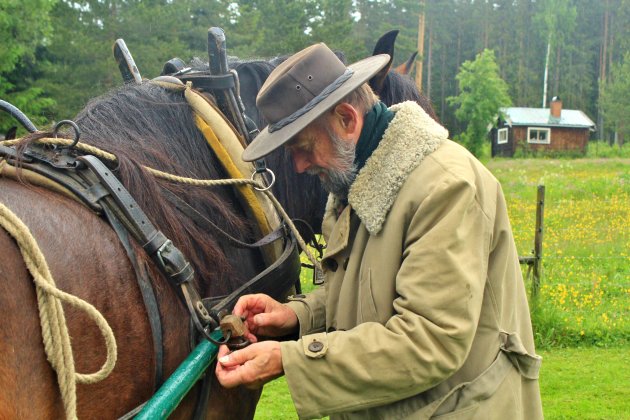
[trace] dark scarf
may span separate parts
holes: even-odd
[[[357,167],[357,172],[364,166],[366,162],[378,145],[387,127],[394,117],[394,113],[388,109],[384,103],[379,101],[364,117],[363,125],[360,137],[357,143],[354,162]]]

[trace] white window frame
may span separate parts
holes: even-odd
[[[527,134],[527,142],[533,144],[550,144],[551,136],[551,130],[550,128],[538,127],[528,127]],[[546,139],[544,140],[540,140],[537,135],[537,139],[532,139],[531,133],[532,131],[545,132],[546,132]]]
[[[497,131],[497,144],[507,144],[508,142],[508,128],[499,128]],[[504,134],[504,138],[502,141],[502,134]]]

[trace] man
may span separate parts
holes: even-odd
[[[280,337],[299,332],[299,341],[262,341],[230,354],[222,346],[215,374],[225,387],[241,385],[256,387],[284,373],[299,417],[414,419],[434,417],[447,418],[530,419],[543,418],[537,378],[541,359],[535,355],[528,304],[503,195],[498,181],[466,150],[447,139],[448,133],[412,101],[387,109],[364,83],[388,62],[389,56],[370,57],[346,68],[323,43],[297,53],[274,71],[258,94],[257,105],[270,123],[243,153],[243,160],[256,160],[282,145],[291,153],[296,171],[317,174],[331,193],[323,226],[328,249],[322,263],[326,273],[325,285],[307,296],[295,295],[284,305],[264,295],[243,296],[233,311],[246,319],[249,340],[257,341],[256,336]]]

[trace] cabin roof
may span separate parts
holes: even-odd
[[[556,118],[552,117],[548,108],[536,108],[511,107],[507,108],[500,108],[505,116],[506,123],[510,126],[527,126],[550,127],[583,128],[587,128],[591,130],[595,130],[595,123],[583,112],[579,110],[562,109],[560,118]]]

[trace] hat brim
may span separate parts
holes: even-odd
[[[351,92],[367,81],[379,71],[386,66],[390,59],[389,54],[379,54],[362,60],[348,66],[354,72],[351,77],[335,90],[327,97],[310,110],[302,115],[294,121],[275,131],[269,133],[269,126],[265,127],[247,147],[242,154],[243,161],[253,161],[264,157],[290,140],[303,129],[335,105]]]

